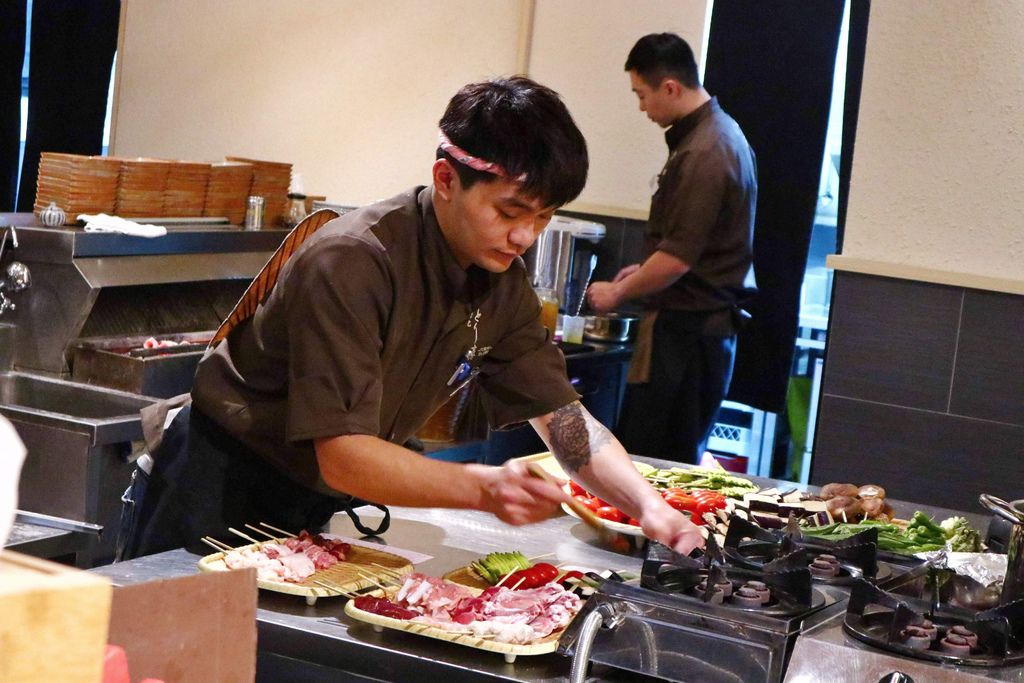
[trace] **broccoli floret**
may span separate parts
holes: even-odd
[[[980,552],[982,547],[980,533],[970,525],[967,519],[961,516],[955,516],[944,520],[940,525],[947,539],[947,546],[951,551],[960,552]]]

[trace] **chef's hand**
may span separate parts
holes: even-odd
[[[562,502],[566,500],[567,494],[559,486],[565,482],[547,482],[530,474],[525,463],[513,460],[500,467],[488,467],[484,476],[482,509],[493,514],[506,523],[513,525],[520,525],[542,521],[554,515]]]
[[[589,287],[587,291],[587,297],[591,307],[598,313],[605,313],[614,309],[618,306],[621,301],[617,285],[611,282],[593,282]]]
[[[639,270],[642,264],[631,264],[621,269],[612,280],[613,283],[617,283]]]
[[[662,502],[662,505],[653,505],[651,509],[644,511],[640,520],[642,529],[647,537],[655,540],[671,548],[682,555],[688,555],[696,548],[703,547],[705,542],[699,527],[690,521],[686,516]]]

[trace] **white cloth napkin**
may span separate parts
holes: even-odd
[[[86,222],[84,230],[88,232],[112,232],[134,236],[152,238],[166,235],[167,231],[165,227],[149,224],[141,224],[119,217],[100,213],[96,215],[80,214],[78,219]]]
[[[8,537],[14,519],[15,511],[17,507],[17,495],[21,469],[26,453],[25,447],[10,422],[0,415],[0,548],[2,548]]]

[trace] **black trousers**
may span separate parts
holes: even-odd
[[[342,509],[349,500],[315,492],[289,479],[198,411],[187,407],[180,411],[166,432],[147,482],[126,545],[124,559],[185,547],[191,550],[209,552],[209,548],[200,542],[203,536],[211,536],[236,547],[245,541],[228,531],[229,526],[245,532],[245,524],[267,523],[292,533],[305,529],[314,532],[323,528],[337,510]]]
[[[621,416],[615,434],[629,453],[686,463],[697,463],[729,386],[735,354],[736,336],[704,335],[704,320],[692,314],[679,311],[661,311],[655,321],[649,382],[627,385]]]

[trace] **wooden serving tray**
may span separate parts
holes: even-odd
[[[319,597],[334,597],[377,585],[366,576],[375,577],[380,581],[395,573],[403,575],[412,573],[413,564],[406,558],[379,550],[352,544],[346,559],[326,569],[317,571],[301,583],[257,579],[257,587],[270,591],[306,597],[307,604],[313,605]],[[224,551],[202,557],[197,565],[201,571],[231,571],[223,561]],[[340,590],[332,590],[315,582],[320,581],[336,586]],[[236,548],[258,548],[264,544],[260,543]],[[388,573],[378,565],[388,568]]]
[[[556,650],[558,641],[565,629],[559,629],[539,640],[525,644],[504,643],[471,635],[456,633],[422,623],[382,616],[356,608],[352,600],[345,604],[344,612],[350,617],[356,620],[371,624],[375,632],[381,633],[385,628],[407,632],[491,652],[503,654],[506,662],[513,663],[518,655],[529,656],[548,654]],[[376,597],[386,597],[391,600],[398,589],[390,589],[386,591],[377,591],[370,594]],[[478,594],[483,591],[470,588],[471,592]]]
[[[481,592],[492,585],[481,577],[477,573],[472,567],[467,565],[450,571],[442,576],[445,580],[467,587],[477,592]]]

